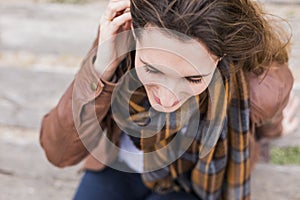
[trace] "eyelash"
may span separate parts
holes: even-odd
[[[147,73],[157,74],[161,73],[159,71],[148,69],[150,68],[146,65],[145,64],[144,68]],[[186,78],[186,80],[190,82],[190,83],[197,84],[201,83],[202,81],[202,79],[194,80]]]
[[[149,69],[149,66],[145,65],[147,66],[144,66],[146,72],[155,74],[159,74],[161,72],[158,71]]]
[[[187,79],[189,82],[196,84],[200,84],[202,81],[202,79],[195,80]]]

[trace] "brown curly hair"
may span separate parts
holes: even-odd
[[[282,20],[278,20],[273,16],[266,14],[258,3],[251,0],[131,0],[131,9],[133,28],[143,28],[147,25],[151,25],[162,28],[170,29],[186,35],[190,37],[199,39],[208,49],[211,53],[219,57],[226,55],[226,59],[237,66],[249,71],[253,71],[257,74],[261,74],[274,61],[281,63],[288,62],[289,44],[290,36],[281,25]],[[136,35],[139,40],[141,33],[136,31]],[[185,38],[178,38],[183,40]]]

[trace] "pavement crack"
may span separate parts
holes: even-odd
[[[2,101],[12,105],[16,107],[16,109],[20,109],[21,107],[21,105],[16,101],[14,99],[7,96],[0,95],[0,101]]]
[[[10,176],[14,176],[15,175],[14,172],[8,170],[2,169],[0,167],[0,174]]]

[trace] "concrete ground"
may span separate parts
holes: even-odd
[[[104,9],[105,1],[83,5],[69,5],[38,3],[34,3],[30,0],[22,1],[9,1],[0,0],[0,131],[0,199],[10,200],[19,199],[30,200],[71,199],[81,176],[78,172],[80,165],[64,169],[59,169],[52,166],[46,159],[43,151],[38,142],[41,117],[54,106],[72,79],[83,57],[89,48],[96,33],[99,18]],[[260,163],[256,167],[252,180],[253,199],[292,200],[300,200],[300,166],[283,166]],[[298,56],[300,51],[300,44],[298,40],[300,32],[300,27],[298,23],[300,19],[300,5],[291,3],[283,4],[267,4],[267,9],[288,19],[293,29],[293,37],[292,56],[290,64],[295,78],[295,92],[300,98],[300,60]],[[276,140],[273,144],[279,146],[300,146],[300,129],[297,132]],[[300,118],[300,110],[296,113]]]

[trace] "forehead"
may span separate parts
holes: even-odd
[[[208,51],[206,47],[201,42],[191,38],[187,40],[182,41],[175,37],[173,37],[162,30],[158,28],[145,28],[141,33],[141,38],[137,41],[137,45],[136,49],[139,55],[143,58],[152,63],[165,65],[177,63],[178,64],[183,63],[188,64],[197,68],[199,67],[206,71],[208,70],[202,67],[212,67],[214,64],[213,57]]]

